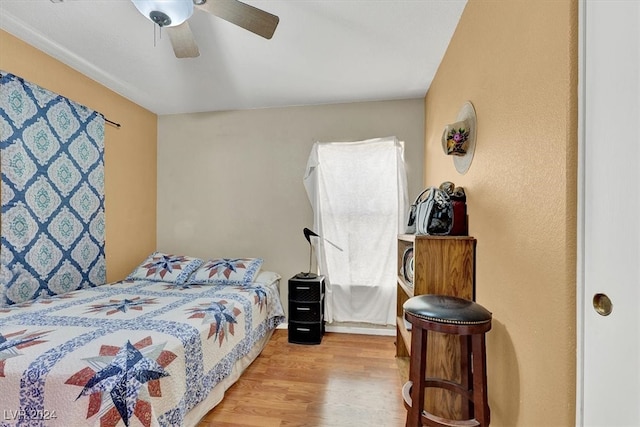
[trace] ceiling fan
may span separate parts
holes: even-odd
[[[279,18],[272,14],[236,0],[132,0],[136,8],[146,17],[168,32],[175,55],[179,58],[191,58],[199,56],[199,51],[187,20],[193,13],[194,7],[216,16],[267,39],[271,39],[279,22]]]

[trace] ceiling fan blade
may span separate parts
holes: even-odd
[[[254,33],[267,39],[271,39],[279,22],[279,17],[262,10],[236,0],[208,0],[203,4],[195,6],[199,8],[238,26]]]
[[[194,58],[200,55],[199,50],[187,21],[186,21],[179,25],[171,27],[163,27],[168,33],[176,58]]]

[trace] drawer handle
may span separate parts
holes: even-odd
[[[308,332],[312,331],[308,328],[303,328],[299,327],[295,329],[302,332]]]
[[[296,307],[296,310],[299,311],[310,311],[311,309],[307,307]]]
[[[298,290],[308,290],[312,289],[308,286],[301,286],[296,288]]]

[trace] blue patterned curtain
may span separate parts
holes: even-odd
[[[81,288],[104,284],[106,276],[104,249],[104,117],[97,112],[9,73],[0,72],[0,138],[1,220],[0,243],[0,305],[8,305],[32,299],[64,293]]]

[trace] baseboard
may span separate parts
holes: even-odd
[[[372,335],[391,336],[395,336],[396,332],[395,328],[373,327],[362,327],[339,325],[326,325],[325,328],[326,332],[339,333],[353,334]],[[279,325],[278,324],[277,329],[288,329],[288,323],[283,323]]]
[[[326,325],[324,329],[328,332],[354,334],[371,335],[396,336],[396,328],[374,327],[376,326],[370,327],[346,326],[347,325]]]

